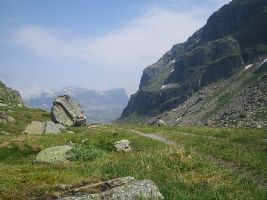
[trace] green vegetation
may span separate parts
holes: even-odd
[[[50,115],[48,112],[41,110],[37,109],[33,109],[22,107],[23,108],[13,106],[9,106],[7,107],[0,107],[0,113],[2,112],[8,114],[6,115],[11,116],[15,118],[17,122],[15,123],[17,124],[6,124],[0,123],[0,130],[3,130],[8,132],[12,134],[18,133],[22,133],[28,124],[30,124],[33,120],[40,121],[45,121],[50,120]]]
[[[267,131],[259,129],[227,129],[219,128],[197,127],[181,127],[177,128],[169,127],[162,128],[148,127],[141,127],[136,130],[141,130],[145,132],[150,133],[158,134],[166,136],[171,139],[188,148],[191,148],[200,153],[207,156],[212,156],[213,158],[222,160],[227,165],[231,165],[243,170],[247,170],[257,176],[262,178],[267,176],[267,169],[266,142],[263,140],[267,138]]]
[[[21,133],[31,120],[47,120],[48,114],[40,110],[22,109],[16,109],[12,116],[16,117],[17,123],[9,136],[0,136],[0,199],[28,199],[34,197],[41,197],[45,199],[53,198],[54,193],[61,192],[60,185],[71,185],[85,181],[92,183],[113,178],[128,176],[132,176],[138,179],[149,179],[154,181],[158,186],[161,192],[167,200],[178,199],[188,199],[192,200],[207,199],[240,199],[244,200],[259,199],[264,199],[267,194],[266,188],[262,182],[266,175],[266,143],[262,140],[267,138],[266,131],[258,129],[230,129],[187,127],[182,128],[123,125],[103,125],[95,127],[67,128],[75,133],[64,133],[56,135],[25,135]],[[36,154],[46,148],[59,145],[69,144],[70,140],[77,146],[72,152],[74,162],[58,165],[44,164],[34,162]],[[147,138],[132,132],[133,129],[146,133],[160,134],[177,142],[177,147],[168,146],[162,142]],[[112,144],[120,139],[128,139],[133,150],[127,153],[116,151]],[[1,130],[10,130],[5,126],[1,126]],[[29,117],[21,117],[23,113]],[[217,164],[219,159],[222,164]]]
[[[98,148],[91,144],[78,144],[69,152],[68,152],[70,156],[70,160],[75,161],[83,161],[92,160],[98,158],[104,154],[104,151]]]

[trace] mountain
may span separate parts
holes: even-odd
[[[214,83],[227,80],[236,75],[235,81],[240,81],[237,74],[241,72],[244,67],[254,63],[256,65],[267,57],[267,0],[233,0],[213,14],[208,20],[206,25],[192,35],[186,42],[174,45],[171,50],[166,53],[155,63],[144,69],[141,79],[138,92],[131,96],[130,100],[127,106],[124,110],[120,119],[122,121],[129,121],[142,118],[143,120],[150,119],[156,116],[160,116],[165,113],[179,106],[188,101],[198,92]],[[247,71],[252,74],[248,77],[256,77],[251,84],[256,84],[256,80],[260,79],[266,87],[265,79],[260,74]],[[249,85],[245,87],[239,88],[245,91]],[[197,124],[193,119],[191,124]],[[262,73],[266,73],[265,68]],[[262,98],[267,98],[264,94]],[[263,67],[267,67],[264,63]]]
[[[0,103],[5,104],[10,104],[14,105],[15,104],[19,104],[23,105],[24,104],[21,96],[18,91],[12,89],[8,87],[3,83],[0,80]]]
[[[51,107],[52,107],[52,103],[55,98],[60,95],[68,95],[75,99],[84,109],[86,113],[89,123],[104,123],[113,121],[117,119],[121,114],[123,109],[127,104],[128,100],[128,96],[126,94],[124,89],[114,89],[106,91],[100,92],[77,87],[68,87],[58,90],[49,90],[44,92],[39,95],[26,100],[26,103],[30,106],[36,108],[41,108],[50,111]]]

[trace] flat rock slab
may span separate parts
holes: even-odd
[[[159,200],[164,198],[153,181],[149,180],[137,180],[132,177],[126,177],[122,178],[114,179],[108,181],[90,185],[86,185],[78,188],[72,189],[70,192],[71,195],[66,194],[62,195],[65,196],[58,199],[62,200],[119,200],[134,200],[138,199],[149,200]]]
[[[45,124],[46,124],[45,122],[33,121],[32,120],[31,124],[28,125],[24,132],[24,133],[32,135],[40,135],[44,133],[45,129]]]
[[[70,145],[63,145],[61,146],[57,146],[48,148],[43,150],[39,153],[37,154],[36,159],[37,162],[52,163],[64,163],[69,162],[67,153],[74,147]]]

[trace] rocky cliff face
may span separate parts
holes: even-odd
[[[175,108],[183,103],[203,88],[218,81],[228,79],[234,74],[247,64],[256,62],[267,54],[267,0],[234,0],[223,7],[209,18],[205,26],[192,35],[185,43],[174,45],[171,50],[164,55],[159,61],[145,69],[140,82],[139,91],[131,97],[127,107],[124,110],[121,119],[126,119],[132,115],[155,116]]]
[[[0,81],[0,103],[9,104],[17,104],[15,105],[19,104],[23,105],[23,101],[18,91],[12,89],[7,87],[5,84]]]
[[[228,79],[218,81],[207,86],[197,92],[190,98],[186,101],[170,111],[165,112],[155,118],[150,120],[154,121],[160,119],[171,125],[206,125],[226,127],[256,127],[258,128],[267,127],[267,57],[258,62],[243,67]]]

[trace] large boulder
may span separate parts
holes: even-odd
[[[47,121],[46,124],[45,128],[45,132],[43,133],[47,134],[51,133],[56,134],[60,133],[62,129],[63,130],[66,128],[61,124],[55,123],[52,121]]]
[[[123,177],[125,178],[120,178],[94,184],[90,185],[85,185],[81,187],[72,189],[71,191],[61,196],[64,196],[58,199],[62,200],[93,200],[97,199],[108,200],[134,200],[138,199],[149,200],[159,200],[164,198],[157,187],[153,181],[149,180],[137,180],[132,177]]]
[[[45,122],[36,121],[32,121],[31,124],[29,124],[26,128],[24,132],[25,134],[36,135],[40,135],[44,133],[46,124]]]
[[[56,146],[45,149],[41,151],[41,152],[37,154],[36,159],[37,162],[52,163],[52,164],[65,163],[69,162],[68,157],[68,152],[74,147],[71,145],[64,145],[60,146]]]
[[[51,110],[51,114],[52,120],[53,121],[56,123],[60,123],[67,126],[85,126],[86,124],[86,118],[85,113],[81,106],[72,99],[67,95],[62,95],[64,96],[59,96],[54,100],[53,105]]]

